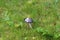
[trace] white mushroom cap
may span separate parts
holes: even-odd
[[[31,18],[27,18],[26,17],[25,22],[30,23],[32,23],[32,19]]]

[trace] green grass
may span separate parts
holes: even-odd
[[[60,0],[0,0],[0,40],[60,40]],[[24,18],[27,18],[25,17],[29,17],[33,19],[32,27],[33,27],[31,30],[28,25],[28,24],[24,22]]]

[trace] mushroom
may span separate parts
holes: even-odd
[[[29,27],[32,28],[31,22],[32,23],[33,22],[32,18],[25,18],[25,22],[28,23]]]

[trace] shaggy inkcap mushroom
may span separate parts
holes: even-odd
[[[30,18],[25,18],[25,22],[30,23],[32,23],[32,19]]]

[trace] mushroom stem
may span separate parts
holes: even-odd
[[[30,24],[29,22],[29,27],[32,28],[31,22]]]

